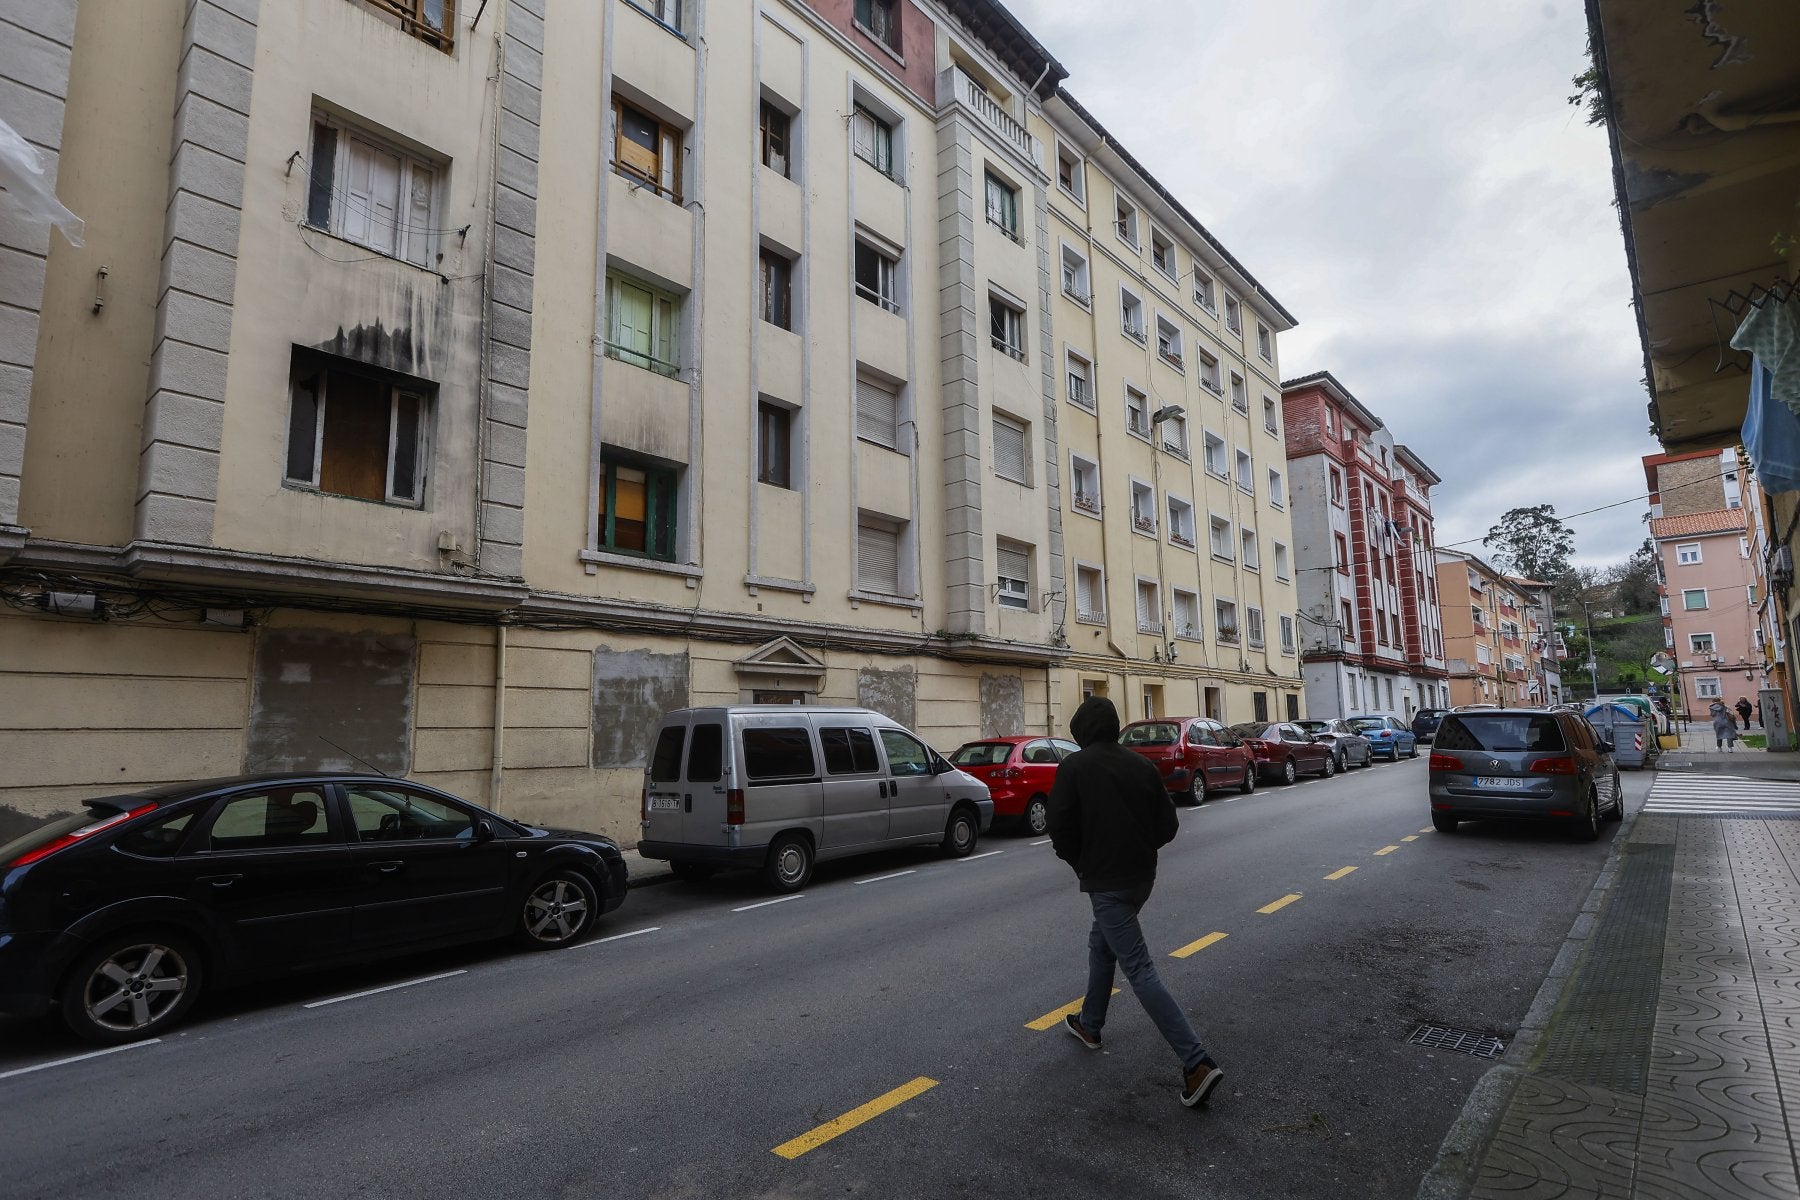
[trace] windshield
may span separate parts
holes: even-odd
[[[1546,714],[1506,713],[1466,713],[1446,715],[1436,735],[1435,748],[1441,750],[1478,750],[1492,753],[1511,752],[1559,751],[1567,749],[1558,719]]]
[[[1152,722],[1129,726],[1122,733],[1119,740],[1121,744],[1128,746],[1151,745],[1170,745],[1176,743],[1180,735],[1179,724],[1171,722]]]
[[[1321,720],[1302,720],[1295,723],[1301,728],[1307,732],[1315,735],[1332,732],[1328,722]]]
[[[1229,727],[1231,732],[1238,737],[1245,738],[1268,740],[1279,740],[1279,737],[1265,738],[1265,733],[1269,728],[1266,724],[1257,722],[1235,724]]]
[[[1012,750],[1012,743],[972,743],[959,748],[951,758],[951,762],[958,767],[1000,765],[1005,763]]]
[[[1386,729],[1385,719],[1379,718],[1362,718],[1360,719],[1351,719],[1348,723],[1350,728],[1357,733],[1364,733],[1372,731],[1378,731]]]

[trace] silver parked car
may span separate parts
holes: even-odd
[[[1352,729],[1341,719],[1302,719],[1295,723],[1317,740],[1329,744],[1333,750],[1337,770],[1341,773],[1351,766],[1367,767],[1372,765],[1373,753],[1369,739]]]
[[[1434,828],[1453,833],[1461,820],[1487,818],[1528,818],[1566,821],[1577,840],[1596,839],[1601,819],[1618,820],[1623,814],[1623,800],[1611,740],[1596,732],[1578,712],[1515,708],[1449,712],[1438,728],[1429,763],[1429,794]]]

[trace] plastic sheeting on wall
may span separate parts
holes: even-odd
[[[59,228],[72,246],[81,247],[84,243],[84,221],[58,200],[46,176],[42,156],[4,120],[0,118],[0,202],[14,209],[34,223],[49,224]]]

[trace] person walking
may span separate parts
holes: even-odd
[[[1743,728],[1746,732],[1750,727],[1750,720],[1753,709],[1747,698],[1740,696],[1735,706],[1737,712],[1743,723]]]
[[[1191,1108],[1204,1102],[1225,1076],[1199,1040],[1189,1020],[1162,981],[1139,928],[1138,915],[1154,889],[1158,849],[1173,839],[1179,827],[1175,808],[1157,769],[1145,758],[1117,744],[1121,724],[1111,700],[1096,696],[1084,701],[1070,720],[1070,733],[1081,748],[1058,766],[1048,803],[1048,830],[1055,854],[1073,867],[1092,907],[1087,990],[1079,1012],[1067,1015],[1064,1027],[1089,1050],[1100,1050],[1116,967],[1122,965],[1136,997],[1182,1063],[1181,1103]]]
[[[1720,699],[1715,698],[1709,707],[1717,748],[1734,750],[1737,737],[1737,726],[1735,717]]]

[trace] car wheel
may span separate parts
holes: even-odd
[[[1324,760],[1321,769],[1321,777],[1328,778],[1332,776],[1337,772],[1338,764],[1335,756],[1327,756]]]
[[[1432,821],[1434,828],[1439,832],[1449,834],[1456,833],[1460,822],[1456,817],[1443,813],[1433,812]]]
[[[1022,826],[1029,836],[1041,836],[1046,832],[1048,824],[1047,799],[1042,795],[1034,795],[1027,803],[1021,818]]]
[[[103,1044],[122,1044],[158,1035],[181,1019],[196,1000],[203,984],[203,971],[197,950],[183,938],[155,931],[140,931],[104,939],[78,960],[63,982],[60,999],[61,1015],[72,1032],[87,1041]]]
[[[1334,770],[1339,773],[1344,773],[1347,769],[1347,755],[1340,754],[1333,755],[1333,760]]]
[[[529,948],[542,950],[558,948],[572,944],[589,931],[599,909],[594,885],[584,876],[575,870],[561,870],[546,875],[531,886],[522,905],[516,933],[518,941]]]
[[[1615,771],[1613,782],[1613,802],[1608,811],[1606,818],[1611,821],[1621,821],[1624,815],[1623,798],[1619,777]]]
[[[814,856],[812,844],[802,835],[790,833],[778,837],[770,846],[764,869],[765,880],[771,889],[783,893],[797,892],[809,882],[814,864]]]
[[[1282,783],[1292,785],[1297,777],[1296,763],[1291,757],[1284,761],[1282,768]]]
[[[678,860],[671,863],[672,872],[677,878],[687,882],[702,882],[711,878],[716,874],[718,868],[714,865],[684,860]]]
[[[1190,805],[1197,806],[1203,803],[1206,797],[1206,789],[1203,771],[1195,770],[1186,793],[1186,802]]]
[[[1576,841],[1589,842],[1596,840],[1599,832],[1599,819],[1597,793],[1591,788],[1580,810],[1573,820],[1571,835]]]
[[[1416,741],[1409,749],[1407,756],[1410,759],[1417,759],[1419,755],[1418,745]]]
[[[967,857],[975,849],[979,836],[979,829],[975,813],[967,807],[959,807],[950,814],[941,848],[950,856],[958,858]]]
[[[1250,794],[1254,792],[1257,784],[1257,772],[1253,763],[1245,767],[1239,790],[1241,794]]]

